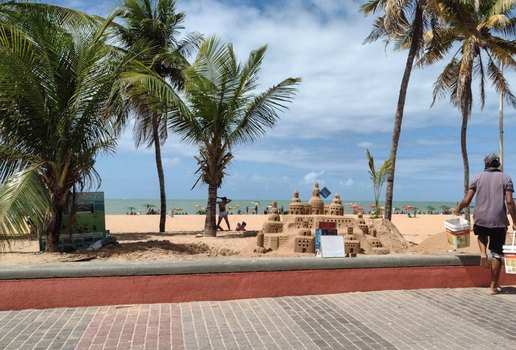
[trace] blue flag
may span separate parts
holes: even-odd
[[[320,190],[320,195],[325,199],[332,193],[325,187]]]

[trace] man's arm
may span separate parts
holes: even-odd
[[[469,189],[462,201],[460,202],[458,207],[450,209],[457,214],[461,212],[464,208],[469,206],[474,196],[475,192],[475,190],[473,189]],[[515,208],[515,215],[516,213],[516,206]],[[511,194],[511,199],[512,197],[512,192]],[[513,203],[514,205],[514,200]]]
[[[516,204],[513,198],[513,196],[512,191],[506,191],[506,202],[508,210],[512,220],[512,229],[516,231]]]

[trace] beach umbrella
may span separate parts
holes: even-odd
[[[146,207],[147,209],[151,208],[156,207],[156,205],[148,203],[147,203],[142,206]]]
[[[352,208],[354,213],[358,212],[360,207],[360,205],[355,203],[351,204],[350,203],[350,208]]]
[[[132,211],[136,210],[136,208],[131,206],[126,208],[130,211]]]
[[[407,211],[418,209],[410,205],[407,205],[402,208]]]
[[[360,205],[355,203],[356,204],[351,204],[350,206],[353,210],[355,212],[363,211],[364,210]]]
[[[429,205],[426,207],[428,212],[433,212],[435,209],[433,206]]]

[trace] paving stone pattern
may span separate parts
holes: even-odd
[[[36,310],[0,311],[0,349],[254,349],[459,349],[514,348],[516,341],[516,287],[507,287],[502,295],[490,296],[486,288],[450,289],[435,289],[349,293],[343,294],[170,304],[153,304]]]

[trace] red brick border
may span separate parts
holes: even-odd
[[[166,303],[211,300],[226,300],[250,298],[340,293],[361,291],[436,288],[488,287],[490,282],[490,270],[477,266],[435,266],[425,267],[369,268],[322,270],[281,271],[174,275],[61,278],[14,280],[0,280],[0,310],[15,310],[35,308],[73,307],[149,303]],[[516,285],[516,275],[509,275],[502,271],[501,285]]]

